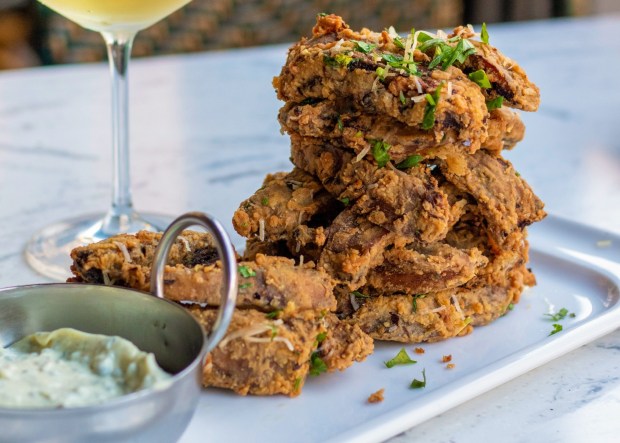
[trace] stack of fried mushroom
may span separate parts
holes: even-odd
[[[485,27],[479,36],[471,27],[457,27],[451,34],[416,31],[403,38],[390,29],[379,34],[365,29],[354,33],[338,15],[319,16],[311,38],[302,40],[291,48],[285,65],[274,83],[279,98],[285,102],[278,115],[283,130],[290,135],[293,171],[266,176],[263,186],[236,211],[233,222],[237,232],[248,238],[246,259],[267,253],[315,263],[336,281],[337,317],[359,327],[375,339],[412,343],[439,340],[471,332],[473,326],[485,325],[503,314],[519,298],[524,286],[536,284],[534,276],[526,266],[528,258],[527,226],[544,218],[543,204],[500,152],[512,148],[524,135],[524,126],[517,113],[507,108],[536,111],[540,93],[521,68],[490,45]]]
[[[308,374],[344,369],[373,352],[372,338],[410,343],[437,341],[471,332],[472,327],[489,323],[517,302],[524,286],[536,284],[534,276],[527,268],[528,250],[525,227],[545,217],[544,206],[501,153],[521,140],[525,129],[518,115],[508,107],[532,112],[538,108],[539,93],[520,67],[489,44],[485,28],[477,35],[471,27],[458,27],[451,34],[414,31],[404,38],[392,31],[353,31],[336,15],[319,15],[312,37],[293,45],[280,75],[273,80],[279,98],[285,102],[278,119],[291,141],[292,172],[268,175],[262,187],[239,207],[232,220],[236,231],[248,239],[244,256],[239,261],[240,286],[237,307],[227,336],[209,356],[203,379],[205,385],[227,388],[242,394],[298,394]],[[166,297],[182,303],[207,327],[214,322],[222,272],[210,237],[186,231],[175,243],[164,276]],[[72,251],[74,281],[120,285],[148,291],[151,265],[160,234],[122,235]]]

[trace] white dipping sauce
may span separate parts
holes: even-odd
[[[165,387],[171,377],[158,366],[153,355],[139,350],[133,343],[121,337],[90,334],[68,328],[48,332],[35,333],[26,337],[7,348],[0,348],[0,408],[51,408],[76,407],[97,404],[116,397],[143,389]]]

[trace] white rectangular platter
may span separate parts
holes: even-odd
[[[620,236],[573,223],[551,216],[530,229],[531,254],[529,262],[537,277],[538,286],[526,290],[512,311],[488,326],[476,328],[469,336],[432,344],[406,345],[406,349],[417,364],[387,369],[383,363],[395,356],[403,345],[396,343],[376,343],[375,353],[366,360],[341,373],[323,374],[307,381],[300,396],[293,399],[285,397],[241,397],[221,390],[207,389],[202,393],[197,411],[180,443],[196,443],[204,441],[247,442],[378,442],[389,438],[607,333],[620,326]],[[543,314],[559,311],[562,307],[575,314],[560,321],[552,321]],[[385,401],[374,404],[367,403],[367,396],[381,388],[385,389]],[[415,378],[421,380],[424,368],[428,384],[422,389],[410,389],[409,384]],[[441,360],[443,355],[451,355],[455,367],[449,370]],[[552,323],[560,323],[564,330],[551,336]],[[425,354],[417,354],[413,352],[415,346],[423,347]]]

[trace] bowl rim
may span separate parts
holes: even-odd
[[[112,408],[116,409],[130,403],[137,402],[150,395],[161,394],[173,389],[178,382],[192,373],[197,365],[202,366],[207,344],[205,328],[187,310],[175,302],[157,297],[152,294],[126,287],[76,282],[77,283],[44,283],[12,286],[0,288],[0,300],[7,292],[50,287],[94,287],[100,290],[122,291],[131,293],[138,297],[168,304],[181,311],[197,325],[202,333],[202,343],[200,351],[187,367],[175,374],[171,374],[170,382],[160,387],[151,387],[112,398],[100,403],[89,405],[73,407],[47,408],[8,408],[0,406],[0,415],[30,415],[34,416],[53,415],[73,415],[90,414],[94,412],[98,412]]]

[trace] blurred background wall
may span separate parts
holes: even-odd
[[[354,29],[365,27],[378,30],[391,26],[404,33],[412,27],[429,29],[448,27],[463,23],[498,22],[600,14],[620,11],[620,0],[193,0],[189,5],[138,35],[134,45],[133,56],[142,56],[260,45],[295,41],[302,35],[308,35],[315,20],[315,15],[320,12],[333,12],[343,16]],[[85,30],[32,0],[0,0],[0,69],[10,69],[37,65],[99,61],[105,59],[105,51],[100,35]]]

